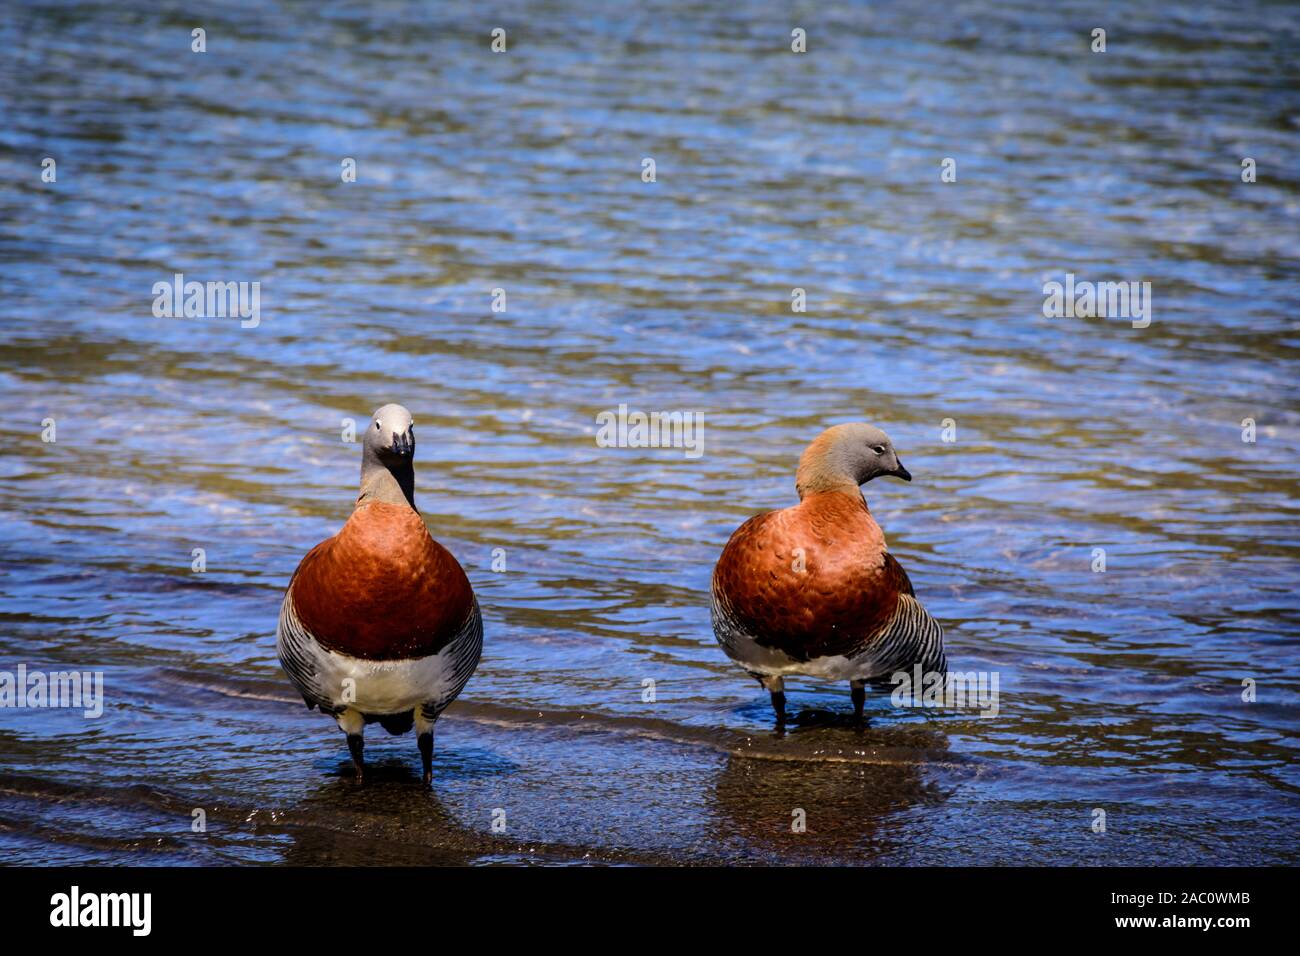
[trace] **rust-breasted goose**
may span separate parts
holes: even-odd
[[[363,728],[376,721],[394,736],[415,728],[425,787],[432,783],[433,726],[440,713],[458,696],[478,664],[482,643],[481,615],[470,583],[456,559],[431,537],[414,504],[414,432],[410,413],[402,405],[390,404],[378,409],[366,427],[359,494],[352,514],[337,534],[316,546],[303,559],[291,579],[280,610],[276,648],[282,666],[308,705],[333,717],[346,736],[358,783],[364,778]]]
[[[785,722],[784,676],[799,674],[827,680],[849,680],[855,718],[861,721],[867,684],[920,664],[927,674],[946,670],[942,628],[919,603],[906,573],[887,549],[883,533],[869,512],[859,486],[882,474],[911,480],[884,431],[862,422],[829,427],[805,449],[796,475],[799,505],[752,517],[734,532],[719,558],[711,581],[713,633],[725,651],[770,692],[779,725]]]

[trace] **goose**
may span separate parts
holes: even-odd
[[[855,722],[862,722],[866,685],[920,665],[925,673],[945,673],[946,665],[942,628],[923,608],[904,569],[887,549],[883,532],[869,511],[859,486],[881,475],[911,481],[889,437],[878,427],[858,422],[826,428],[803,452],[796,475],[797,505],[751,517],[732,534],[716,563],[711,582],[711,615],[714,634],[722,649],[769,692],[779,728],[786,722],[784,677],[792,674],[850,683]]]
[[[376,721],[393,736],[415,729],[425,788],[432,786],[433,726],[444,709],[459,695],[479,663],[482,645],[482,620],[477,600],[465,572],[452,554],[432,538],[414,503],[414,431],[411,413],[400,404],[379,407],[365,429],[359,493],[352,513],[337,534],[308,551],[291,578],[279,612],[276,649],[282,667],[308,706],[332,717],[346,737],[358,784],[365,780],[363,727]]]

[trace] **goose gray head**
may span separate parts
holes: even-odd
[[[415,444],[412,416],[404,406],[395,403],[385,405],[376,410],[369,423],[363,444],[365,457],[390,466],[394,464],[409,463],[414,456]]]
[[[358,507],[373,501],[408,505],[415,510],[413,460],[415,444],[412,416],[406,408],[399,404],[387,404],[377,410],[365,428]]]
[[[829,490],[851,491],[876,477],[891,476],[910,482],[912,475],[902,464],[889,436],[881,429],[866,423],[848,423],[834,426],[823,431],[807,448],[801,457],[795,484],[801,498],[808,494]]]

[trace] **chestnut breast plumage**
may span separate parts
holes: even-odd
[[[797,506],[751,518],[732,535],[715,568],[713,590],[732,620],[760,646],[779,650],[798,662],[833,655],[851,656],[873,640],[895,615],[900,595],[911,591],[904,572],[886,552],[884,537],[860,496],[834,492],[810,495]]]
[[[409,507],[374,501],[358,507],[339,532],[307,553],[289,585],[293,606],[300,621],[322,647],[365,660],[400,660],[435,655],[461,631],[473,610],[473,592],[464,571],[452,555],[430,536],[420,515]]]

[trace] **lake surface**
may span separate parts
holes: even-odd
[[[1292,4],[1245,1],[1191,6],[959,3],[925,11],[890,3],[791,13],[784,4],[443,5],[232,4],[197,20],[178,5],[69,3],[6,11],[0,29],[0,402],[10,437],[0,452],[0,669],[102,671],[106,710],[0,709],[0,860],[27,863],[508,863],[1231,864],[1299,861],[1300,547],[1300,15]],[[847,726],[848,687],[789,680],[793,725],[779,736],[765,694],[714,645],[707,608],[710,570],[730,532],[751,513],[793,504],[797,456],[825,425],[856,419],[884,426],[916,480],[868,483],[865,496],[926,607],[944,624],[952,669],[999,674],[999,712],[900,709],[873,693],[864,730]],[[354,787],[342,734],[298,699],[274,660],[274,627],[283,590],[300,557],[349,515],[361,456],[340,430],[390,400],[407,404],[417,421],[417,500],[432,532],[465,565],[485,614],[480,670],[438,725],[433,793],[421,792],[415,738],[367,733],[372,783]],[[260,282],[260,320],[155,317],[153,285],[178,273],[197,281]],[[596,415],[618,408],[702,413],[704,451],[598,447]],[[1045,282],[1151,282],[1151,321],[1044,316]],[[1089,50],[1092,28],[1108,28],[1107,52]],[[789,51],[794,27],[807,30],[807,54]],[[205,28],[207,53],[190,52],[192,28]]]

